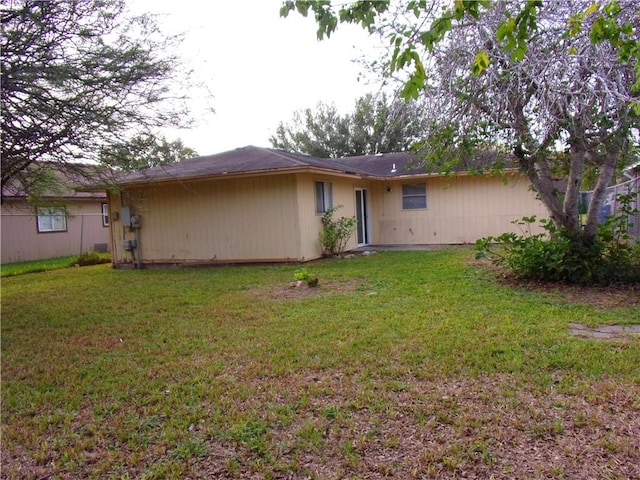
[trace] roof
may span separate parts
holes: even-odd
[[[95,184],[97,178],[101,176],[98,168],[94,165],[75,163],[36,162],[30,166],[35,181],[26,187],[18,180],[11,182],[3,187],[2,192],[3,199],[21,199],[26,198],[33,192],[32,188],[39,189],[43,190],[37,194],[37,198],[48,199],[105,199],[107,194],[103,191],[90,189],[81,191],[75,187],[85,187]],[[54,174],[47,180],[43,180],[49,173]]]
[[[158,166],[136,172],[132,172],[121,178],[119,183],[126,184],[154,182],[168,180],[188,179],[211,176],[297,169],[313,168],[346,173],[365,174],[365,172],[339,164],[335,161],[282,150],[248,146],[212,155],[202,156],[175,163]]]
[[[360,177],[391,178],[420,175],[438,175],[438,168],[425,168],[419,154],[408,152],[390,153],[329,159],[275,149],[249,146],[216,154],[198,157],[171,164],[162,165],[127,174],[119,179],[118,183],[124,185],[153,183],[165,181],[195,179],[206,177],[241,174],[311,170],[337,174],[355,175]],[[459,173],[472,170],[468,164],[473,162],[475,170],[480,165],[489,165],[487,158],[496,159],[490,155],[482,155],[471,162],[460,162],[455,171]]]

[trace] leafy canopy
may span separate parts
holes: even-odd
[[[416,101],[406,102],[398,98],[389,99],[385,93],[376,96],[368,94],[356,100],[353,112],[342,115],[338,112],[336,106],[319,103],[314,111],[309,108],[295,112],[292,121],[288,123],[281,122],[270,140],[273,147],[325,158],[334,158],[409,150],[413,142],[422,136],[426,130],[424,117],[421,105]]]
[[[99,154],[100,163],[117,170],[126,171],[133,171],[177,162],[198,156],[197,152],[191,148],[184,145],[180,139],[170,141],[162,136],[158,137],[148,133],[138,135],[127,141],[102,149]]]
[[[286,0],[280,10],[280,15],[286,18],[291,11],[296,11],[306,17],[312,10],[318,27],[317,36],[319,40],[330,37],[340,23],[358,24],[372,33],[398,20],[400,13],[413,18],[412,25],[430,25],[425,29],[399,28],[389,34],[388,40],[392,48],[390,67],[391,72],[407,69],[411,71],[409,79],[405,82],[403,93],[406,98],[416,98],[425,87],[427,76],[422,57],[418,52],[419,47],[430,53],[456,25],[463,25],[465,18],[477,19],[483,14],[500,4],[489,0],[468,0],[440,1],[412,0],[400,3],[394,19],[389,17],[391,7],[395,6],[391,0],[357,1],[334,7],[329,0]],[[636,23],[619,15],[623,8],[618,0],[611,0],[603,3],[589,2],[586,6],[579,2],[567,23],[566,33],[573,36],[581,31],[587,18],[595,19],[589,25],[589,36],[595,44],[608,42],[617,50],[619,61],[633,64],[636,75],[634,91],[640,91],[640,41]],[[493,31],[502,48],[512,52],[512,60],[522,60],[528,48],[528,41],[538,29],[538,11],[546,3],[542,0],[512,2],[513,9],[504,11],[502,20]],[[475,74],[481,74],[491,60],[490,52],[483,49],[478,51],[470,66]],[[633,7],[633,3],[624,2],[624,8]],[[634,103],[635,107],[640,110],[640,104]]]
[[[49,161],[68,163],[74,160],[96,160],[99,152],[139,132],[147,132],[159,127],[185,126],[190,122],[183,95],[186,76],[177,57],[171,54],[180,38],[163,36],[151,15],[131,16],[127,14],[124,0],[77,0],[55,1],[19,0],[4,6],[0,15],[3,33],[0,46],[1,66],[2,188],[11,183],[30,184],[30,178],[38,169],[29,168],[36,162]]]

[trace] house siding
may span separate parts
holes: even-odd
[[[527,179],[518,174],[509,174],[505,184],[502,178],[483,176],[463,176],[387,181],[375,197],[374,201],[378,204],[377,217],[379,228],[374,234],[373,239],[376,244],[453,244],[474,243],[478,238],[519,230],[511,222],[526,216],[535,215],[539,218],[547,217],[548,213],[543,204],[536,198]],[[426,209],[402,210],[402,183],[426,183],[427,205]],[[535,227],[534,233],[540,233],[540,229]]]
[[[141,216],[141,228],[136,231],[122,225],[122,218],[116,220],[112,214],[112,247],[114,264],[132,264],[135,258],[121,247],[124,239],[137,239],[138,247],[134,252],[141,264],[204,264],[250,262],[307,261],[321,257],[322,253],[319,237],[322,227],[320,214],[316,213],[315,196],[315,182],[322,181],[332,183],[333,206],[343,206],[335,213],[339,216],[355,216],[355,189],[367,189],[369,202],[369,231],[371,244],[451,244],[472,243],[482,237],[517,230],[511,222],[524,216],[547,217],[546,209],[535,197],[526,178],[517,174],[509,175],[507,183],[496,177],[462,176],[380,180],[356,178],[352,176],[301,172],[212,179],[179,183],[157,183],[123,190],[121,194],[111,193],[109,197],[111,212],[120,212],[123,206],[129,206],[133,214]],[[426,183],[427,207],[423,209],[402,210],[402,183]],[[355,234],[347,243],[347,250],[357,247]]]
[[[322,228],[321,218],[324,214],[316,213],[315,196],[315,182],[330,182],[332,186],[333,206],[338,208],[335,213],[335,218],[355,216],[355,188],[363,188],[368,190],[370,200],[375,189],[374,182],[367,180],[358,180],[350,178],[312,174],[299,174],[297,177],[299,206],[300,241],[304,259],[308,260],[322,257],[322,248],[319,238]],[[370,207],[370,217],[371,231],[375,231],[375,209]],[[347,244],[346,250],[356,248],[356,239],[355,232]]]
[[[322,227],[321,222],[321,214],[316,213],[315,196],[315,181],[333,181],[333,179],[321,176],[315,176],[307,174],[296,174],[297,200],[297,211],[299,230],[299,240],[301,260],[303,261],[315,259],[321,257],[322,249],[319,242],[319,233]]]
[[[79,254],[109,243],[109,235],[108,228],[104,227],[102,221],[102,205],[106,199],[67,199],[56,202],[61,206],[65,207],[68,214],[66,231],[39,233],[37,227],[37,218],[32,207],[23,199],[8,199],[1,205],[1,264],[52,258]]]
[[[122,249],[122,240],[136,238],[139,247],[134,252],[143,263],[205,263],[255,261],[294,261],[300,259],[298,212],[296,193],[296,180],[294,175],[271,175],[229,179],[220,179],[196,182],[167,184],[125,189],[121,195],[110,194],[110,204],[113,212],[120,212],[123,206],[129,206],[133,214],[141,216],[141,228],[136,231],[122,225],[122,218],[112,221],[113,237],[114,263],[133,263],[132,254]]]

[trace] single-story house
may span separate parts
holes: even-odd
[[[1,264],[75,255],[88,251],[108,251],[110,242],[108,224],[107,195],[102,191],[76,191],[73,187],[79,183],[77,175],[72,178],[64,178],[57,182],[55,189],[46,191],[30,201],[28,194],[16,185],[7,185],[2,192],[2,203],[0,207]],[[60,178],[65,175],[60,169],[51,171]]]
[[[336,215],[357,218],[357,229],[346,248],[370,245],[436,244],[470,244],[482,237],[517,230],[511,222],[524,216],[547,217],[547,211],[531,189],[529,181],[515,169],[508,169],[500,176],[459,171],[446,175],[428,172],[421,168],[415,155],[408,153],[381,154],[337,159],[325,159],[274,149],[247,146],[242,148],[131,173],[119,180],[118,187],[108,191],[112,258],[115,267],[178,264],[201,264],[257,262],[302,262],[320,258],[323,252],[319,241],[322,214],[330,207],[341,206]]]

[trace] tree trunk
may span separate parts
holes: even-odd
[[[547,208],[551,218],[556,225],[560,227],[566,227],[562,205],[561,201],[557,195],[552,176],[546,160],[542,159],[538,159],[534,160],[526,158],[523,151],[516,149],[515,154],[519,161],[521,167],[527,175],[535,190],[543,203]]]
[[[571,238],[579,239],[581,235],[581,227],[579,213],[579,194],[584,172],[584,165],[586,153],[584,147],[578,142],[573,142],[571,146],[571,155],[570,170],[567,182],[566,190],[564,199],[563,210],[564,225]]]
[[[618,151],[607,151],[606,156],[601,166],[601,171],[589,205],[587,219],[581,239],[583,243],[592,243],[597,233],[598,220],[598,216],[604,202],[607,188],[610,184],[614,174],[615,167],[618,157]]]

